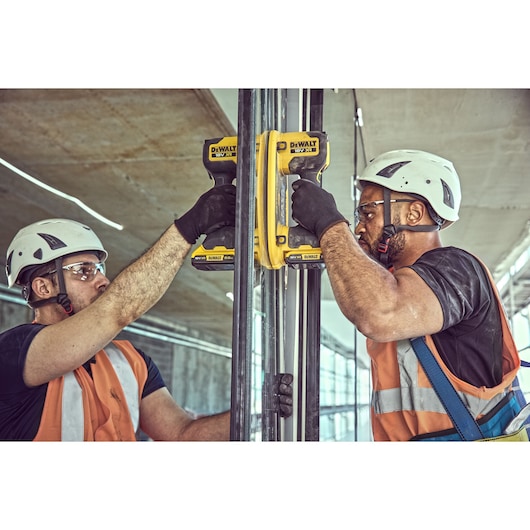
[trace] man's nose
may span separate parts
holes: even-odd
[[[365,226],[363,222],[359,221],[355,226],[354,232],[356,235],[360,235],[361,233],[365,232]]]
[[[110,281],[105,274],[98,270],[96,273],[95,279],[94,280],[96,284],[97,289],[98,288],[103,285],[106,286],[110,283]]]

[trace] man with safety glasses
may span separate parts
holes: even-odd
[[[139,428],[154,440],[229,440],[229,412],[194,419],[176,404],[164,383],[157,367],[150,358],[127,341],[113,340],[121,330],[149,310],[164,294],[199,236],[235,223],[235,186],[228,185],[214,188],[202,195],[193,207],[166,230],[150,249],[124,270],[111,283],[105,275],[107,253],[98,237],[89,227],[71,220],[51,219],[29,225],[18,232],[7,250],[6,269],[9,286],[20,285],[27,303],[35,310],[35,322],[18,326],[0,335],[0,440],[93,440],[98,441],[135,440]],[[282,401],[288,406],[293,403],[290,395],[282,395]]]
[[[395,150],[372,159],[356,183],[362,194],[355,215],[355,235],[350,229],[348,221],[338,210],[331,194],[309,181],[300,179],[293,183],[292,215],[295,220],[318,237],[335,298],[343,313],[367,338],[367,349],[372,361],[373,388],[371,414],[374,440],[460,439],[434,388],[421,367],[412,345],[416,343],[415,338],[423,337],[435,358],[473,416],[482,426],[504,414],[511,417],[519,411],[521,403],[516,403],[511,390],[520,362],[495,286],[487,269],[477,258],[463,250],[442,245],[439,232],[457,220],[461,199],[459,176],[451,162],[431,153],[414,150]],[[504,429],[509,419],[497,421],[497,427]],[[495,436],[502,432],[493,430],[488,435]]]

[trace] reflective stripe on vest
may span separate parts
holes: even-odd
[[[82,389],[73,372],[64,375],[64,383],[62,397],[61,440],[66,441],[84,441],[84,414],[82,398]],[[139,425],[139,398],[138,383],[130,364],[122,352],[113,344],[109,344],[104,350],[112,364],[124,392],[131,418],[134,430],[136,431]]]
[[[90,441],[135,441],[138,427],[141,396],[148,376],[147,366],[144,359],[129,341],[117,340],[96,354],[95,363],[91,365],[92,376],[82,367],[49,382],[38,431],[33,440],[37,441],[85,440]]]
[[[418,374],[421,373],[421,367],[409,340],[405,340],[397,342],[397,358],[399,369],[400,388],[393,388],[374,391],[372,397],[372,406],[375,414],[382,414],[399,411],[425,411],[445,414],[445,409],[433,388],[420,386]],[[506,394],[506,389],[488,400],[462,391],[457,392],[475,418],[485,415],[497,405]]]
[[[64,375],[64,382],[62,396],[61,438],[64,441],[83,441],[84,437],[84,416],[81,385],[78,383],[73,372]]]

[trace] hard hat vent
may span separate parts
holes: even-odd
[[[449,207],[453,209],[454,209],[454,197],[452,192],[450,188],[446,182],[442,179],[440,179],[441,181],[442,186],[443,190],[443,202]]]
[[[38,233],[39,236],[44,239],[50,248],[52,250],[56,250],[60,248],[64,248],[67,246],[62,240],[55,236],[51,234],[43,233]]]
[[[402,167],[405,165],[410,163],[410,161],[401,161],[387,166],[378,172],[377,175],[386,178],[391,178],[395,173],[397,171]]]

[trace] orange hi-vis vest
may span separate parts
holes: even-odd
[[[408,339],[396,342],[380,343],[367,339],[367,351],[371,358],[373,390],[371,408],[371,418],[374,441],[406,441],[415,436],[455,428],[425,374]],[[520,359],[500,298],[489,271],[485,268],[493,288],[500,313],[503,339],[502,360],[503,377],[501,383],[491,388],[474,386],[456,377],[445,365],[436,348],[431,336],[425,336],[426,343],[444,372],[474,417],[478,419],[492,410],[509,392],[520,365]]]
[[[135,441],[139,420],[140,401],[147,376],[147,368],[144,360],[129,341],[114,341],[96,354],[95,358],[96,362],[91,365],[92,378],[82,366],[70,373],[49,382],[39,428],[34,441]]]

